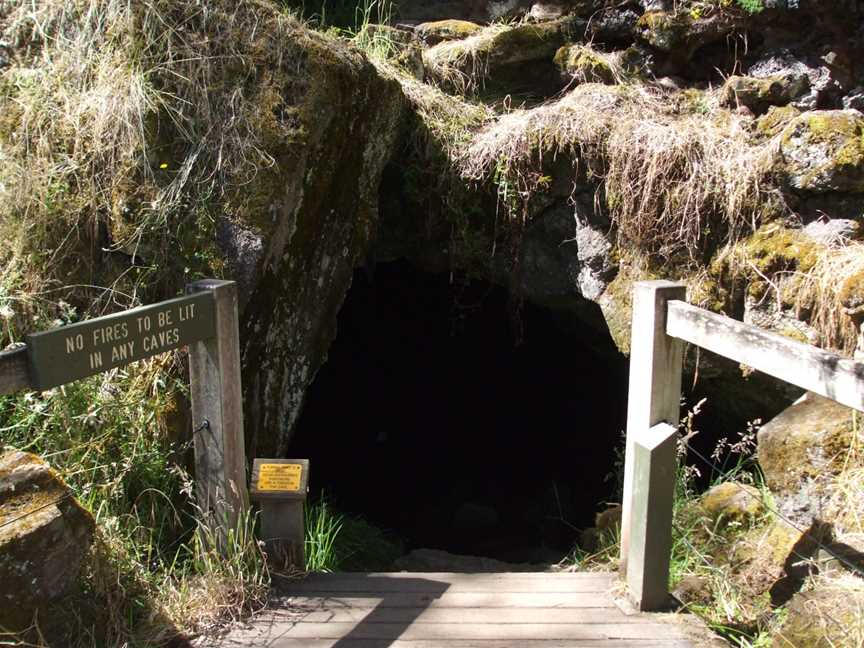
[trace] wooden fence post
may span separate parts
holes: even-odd
[[[199,505],[212,523],[223,531],[236,526],[238,519],[248,508],[248,501],[243,423],[239,341],[237,288],[235,282],[206,279],[187,285],[187,294],[211,291],[215,302],[216,336],[189,345],[190,373],[190,388],[193,419],[197,494]]]
[[[666,335],[667,302],[686,299],[686,288],[684,284],[667,281],[647,281],[634,284],[632,315],[632,327],[628,400],[628,412],[622,511],[620,572],[622,577],[629,582],[629,559],[633,525],[634,458],[636,440],[645,437],[656,424],[664,422],[677,428],[680,414],[681,379],[683,356],[683,342]],[[671,507],[673,502],[669,501],[652,501],[652,507]]]
[[[633,471],[633,492],[631,502],[631,532],[628,554],[627,586],[639,610],[658,610],[666,606],[669,596],[668,589],[670,560],[672,544],[672,506],[675,486],[677,458],[677,427],[662,422],[634,440]]]

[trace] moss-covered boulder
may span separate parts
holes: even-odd
[[[790,187],[801,192],[819,193],[834,192],[864,193],[864,115],[854,110],[834,110],[830,111],[815,111],[804,113],[787,126],[782,133],[780,145],[781,173]]]
[[[233,227],[258,240],[257,281],[250,287],[242,332],[247,435],[251,456],[279,456],[284,452],[308,387],[322,363],[336,331],[336,317],[352,279],[354,269],[364,258],[377,226],[379,183],[384,166],[390,158],[401,127],[405,99],[397,82],[383,77],[357,48],[297,26],[292,33],[290,51],[284,54],[280,65],[271,65],[265,73],[270,81],[260,86],[261,121],[259,125],[274,143],[274,177],[268,191],[249,198],[254,207]]]
[[[555,64],[567,78],[571,78],[579,82],[613,84],[617,79],[617,72],[615,63],[610,56],[583,45],[565,45],[556,52],[554,59]]]
[[[838,646],[858,646],[864,638],[864,580],[853,575],[829,578],[816,578],[812,588],[794,595],[787,608],[787,614],[784,622],[772,640],[771,648],[834,648]]]
[[[745,522],[753,519],[765,511],[760,490],[750,485],[733,482],[724,482],[709,489],[701,498],[701,505],[704,511],[715,520],[721,519],[732,522]]]
[[[809,86],[809,82],[806,76],[776,76],[764,78],[756,78],[744,76],[730,76],[723,87],[721,98],[721,104],[730,107],[745,106],[757,114],[763,113],[771,106],[784,106],[805,92]]]
[[[603,52],[586,45],[576,44],[567,44],[558,50],[554,58],[555,64],[567,82],[615,84],[638,77],[646,71],[648,64],[648,56],[644,48],[636,46],[613,52]]]
[[[758,460],[768,485],[775,497],[782,512],[793,519],[808,523],[816,516],[821,516],[834,487],[833,478],[843,470],[851,467],[848,462],[854,456],[851,452],[856,442],[852,410],[833,401],[813,394],[807,395],[760,428],[758,435]]]
[[[741,26],[741,22],[735,15],[725,12],[713,12],[707,15],[682,9],[678,11],[647,11],[639,18],[636,28],[637,35],[641,40],[655,49],[680,61],[687,61],[697,49],[722,39]]]
[[[74,580],[91,543],[95,524],[92,516],[78,504],[61,478],[41,459],[31,454],[11,450],[0,456],[0,628],[20,628],[28,624],[36,608],[63,595]]]
[[[483,29],[480,25],[469,21],[453,19],[428,22],[419,24],[415,29],[415,33],[425,42],[429,45],[435,45],[444,41],[460,40],[476,34]]]
[[[464,93],[522,93],[534,90],[547,95],[561,86],[553,61],[557,51],[571,36],[577,24],[570,17],[543,23],[528,23],[512,26],[495,24],[466,39],[441,43],[424,52],[424,61],[428,73],[438,84],[447,89]]]

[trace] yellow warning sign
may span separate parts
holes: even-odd
[[[260,467],[257,485],[257,489],[263,491],[282,491],[295,492],[300,491],[302,471],[302,464],[281,464],[261,464]]]

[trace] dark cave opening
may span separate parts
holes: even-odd
[[[289,454],[311,459],[312,499],[323,493],[343,512],[358,515],[400,537],[408,549],[425,547],[516,562],[540,562],[560,559],[574,544],[580,528],[591,526],[598,508],[614,492],[615,451],[625,424],[627,366],[608,334],[574,322],[573,318],[525,303],[522,315],[524,342],[516,346],[510,331],[507,291],[483,282],[452,282],[449,275],[423,273],[405,261],[377,265],[373,279],[358,271],[340,314],[338,334],[311,388]]]

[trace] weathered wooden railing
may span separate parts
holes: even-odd
[[[637,606],[643,610],[660,609],[667,604],[672,532],[672,507],[677,466],[676,443],[680,408],[683,343],[688,342],[864,412],[864,364],[766,331],[702,309],[686,303],[686,286],[666,281],[647,281],[634,285],[627,431],[621,537],[621,573]]]
[[[45,390],[186,345],[189,349],[191,403],[195,437],[196,487],[199,506],[213,517],[209,520],[220,528],[236,524],[238,516],[248,507],[243,424],[238,323],[237,288],[233,281],[203,280],[188,285],[185,296],[70,325],[28,335],[26,345],[0,353],[0,395],[25,390]]]

